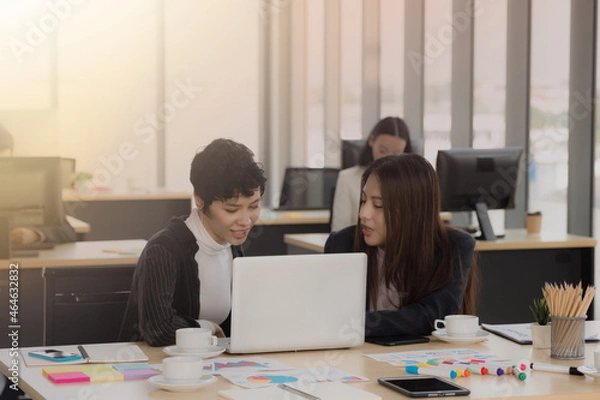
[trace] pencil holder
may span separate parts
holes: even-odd
[[[581,359],[585,357],[585,322],[586,316],[580,317],[565,317],[551,316],[551,357],[559,359]]]

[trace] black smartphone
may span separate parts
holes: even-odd
[[[69,352],[65,352],[60,350],[52,349],[46,349],[48,350],[31,351],[28,353],[30,356],[52,361],[60,362],[77,360],[82,359],[82,356],[76,353]]]
[[[405,335],[403,336],[397,335],[395,336],[369,337],[365,338],[365,341],[376,344],[387,346],[393,346],[410,344],[421,343],[426,343],[430,341],[430,339],[426,337],[422,336],[409,336]]]
[[[437,377],[429,376],[402,376],[404,377],[379,378],[378,383],[407,396],[416,398],[425,397],[463,396],[471,394],[469,390],[454,383]]]

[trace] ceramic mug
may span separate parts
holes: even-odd
[[[475,336],[479,329],[479,317],[472,315],[449,315],[442,319],[436,319],[434,322],[435,329],[445,329],[448,336]],[[439,326],[443,323],[443,327]]]
[[[596,369],[596,370],[600,371],[600,349],[598,349],[594,351],[594,365]]]
[[[169,382],[177,383],[192,382],[200,380],[205,375],[215,373],[214,363],[205,363],[203,359],[199,357],[181,356],[176,357],[170,357],[163,359],[162,366],[162,370],[164,379]],[[210,370],[206,371],[205,367],[209,366]]]
[[[183,328],[176,330],[176,342],[177,348],[185,352],[190,352],[199,351],[217,345],[217,337],[213,335],[210,329],[197,327],[192,327],[190,328]]]

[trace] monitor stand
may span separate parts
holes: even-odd
[[[485,202],[478,202],[475,206],[475,210],[478,220],[480,228],[481,234],[477,239],[482,240],[496,240],[496,236],[493,230],[488,213],[488,208]]]

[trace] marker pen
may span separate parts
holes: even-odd
[[[484,375],[488,374],[489,371],[487,367],[482,365],[470,365],[469,367],[468,365],[468,370],[475,374]]]
[[[417,364],[417,366],[422,367],[427,367],[443,369],[450,371],[455,371],[458,377],[468,377],[471,375],[471,371],[469,370],[467,365],[460,363],[456,363],[450,364],[446,362],[442,364]]]
[[[413,374],[426,375],[438,376],[439,377],[455,379],[457,377],[457,373],[453,370],[448,370],[444,368],[434,367],[419,367],[414,365],[410,365],[405,367],[407,373]]]
[[[505,365],[500,365],[488,363],[484,364],[488,370],[488,374],[493,375],[501,376],[505,374],[506,372],[507,366]]]
[[[522,381],[526,380],[527,376],[528,375],[524,372],[519,370],[519,369],[514,366],[513,368],[512,366],[512,370],[510,374],[510,375],[514,376],[520,380],[521,381]]]
[[[532,370],[536,370],[550,372],[566,373],[572,375],[576,375],[583,376],[584,374],[578,371],[577,367],[561,365],[533,362],[529,365]]]

